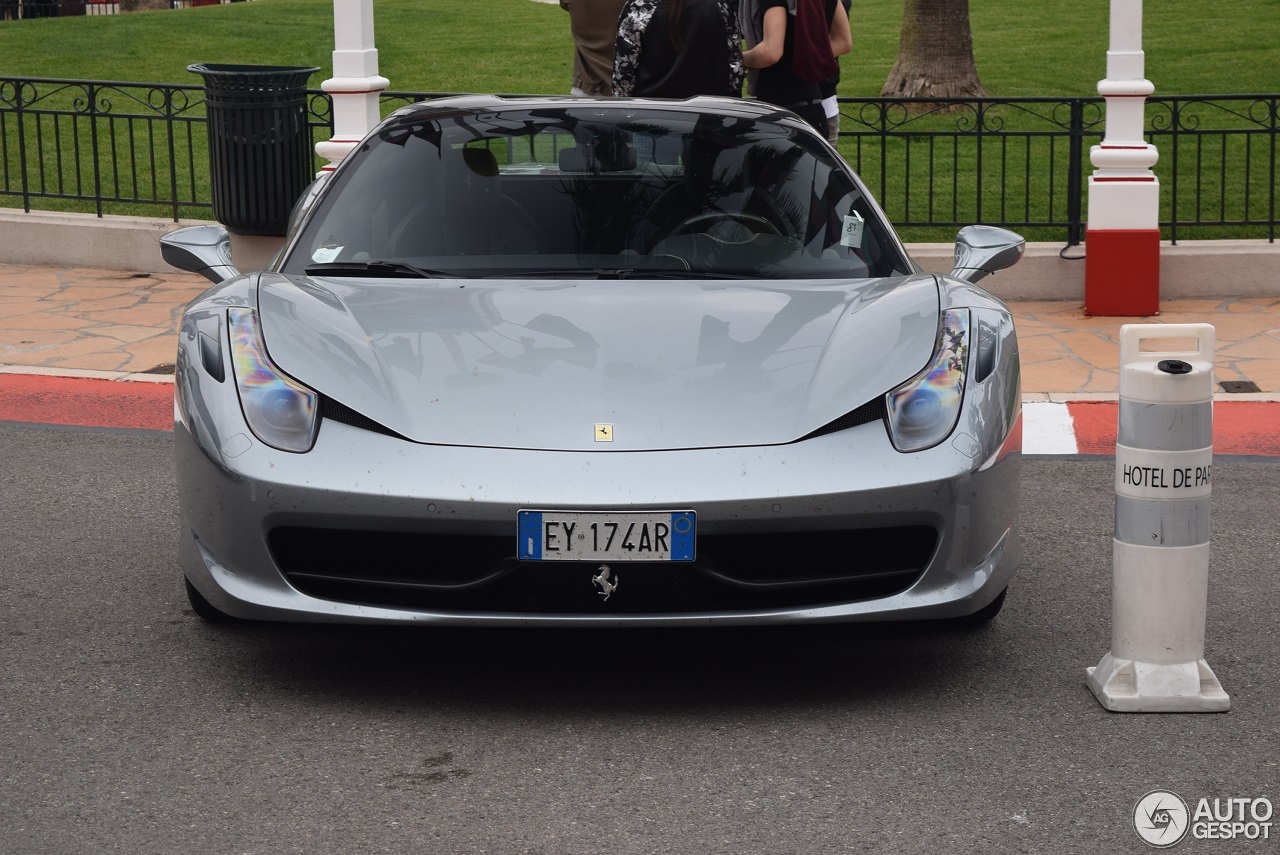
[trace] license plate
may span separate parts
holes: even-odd
[[[522,510],[518,512],[518,558],[529,561],[694,561],[696,515],[694,511],[611,512],[578,512]]]

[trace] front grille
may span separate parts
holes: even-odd
[[[926,525],[861,530],[740,535],[700,535],[695,563],[612,563],[620,588],[606,604],[590,581],[596,570],[595,562],[521,562],[515,559],[515,537],[341,530],[292,527],[275,528],[268,537],[273,557],[292,585],[306,594],[344,602],[450,611],[516,612],[538,614],[664,614],[813,606],[887,597],[907,589],[922,573],[936,549],[937,532]]]

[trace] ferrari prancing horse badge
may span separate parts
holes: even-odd
[[[601,589],[597,593],[603,596],[606,602],[613,592],[617,591],[619,580],[616,576],[613,581],[610,581],[611,569],[608,565],[601,565],[598,569],[600,573],[592,578],[593,583]]]

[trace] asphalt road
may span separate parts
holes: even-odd
[[[0,852],[229,853],[339,852],[510,853],[1146,852],[1132,825],[1133,806],[1148,790],[1169,789],[1186,798],[1280,797],[1280,640],[1276,618],[1280,539],[1276,460],[1217,459],[1207,657],[1233,700],[1231,713],[1216,715],[1121,715],[1102,711],[1084,684],[1084,671],[1109,648],[1113,462],[1103,459],[1033,459],[1026,462],[1023,567],[1001,616],[982,632],[918,625],[694,631],[514,631],[204,624],[187,607],[174,560],[177,519],[168,434],[1,426],[0,439]],[[1184,840],[1177,852],[1274,852],[1277,842]]]

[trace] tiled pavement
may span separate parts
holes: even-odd
[[[1121,325],[1133,323],[1210,323],[1216,328],[1215,372],[1219,399],[1280,399],[1280,297],[1162,301],[1160,315],[1148,318],[1088,317],[1081,304],[1072,301],[1012,303],[1022,360],[1024,394],[1047,394],[1056,399],[1116,398],[1119,385],[1119,333]],[[1262,396],[1222,392],[1221,384],[1234,382],[1255,383]]]
[[[184,307],[210,283],[193,274],[139,274],[109,269],[57,268],[0,263],[0,371],[24,373],[33,369],[45,369],[50,373],[79,373],[84,370],[132,373],[170,373],[176,349],[176,331]]]
[[[172,370],[176,330],[183,307],[209,284],[203,278],[185,273],[137,274],[116,270],[0,264],[0,373],[38,373],[164,380]],[[1075,301],[1013,303],[1023,361],[1023,390],[1029,400],[1113,399],[1118,391],[1118,333],[1122,323],[1212,323],[1216,329],[1216,380],[1254,382],[1262,395],[1221,394],[1218,398],[1280,400],[1280,297],[1272,298],[1182,300],[1164,302],[1157,318],[1090,318]]]

